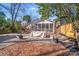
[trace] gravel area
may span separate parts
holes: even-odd
[[[4,55],[5,57],[5,55],[12,56],[21,56],[19,55],[24,56],[37,56],[41,55],[39,56],[44,55],[52,55],[50,56],[55,55],[60,55],[60,54],[68,52],[70,50],[67,49],[63,46],[59,44],[53,44],[39,43],[35,43],[27,42],[29,43],[25,42],[19,42],[21,43],[16,43],[7,47],[0,49],[0,55]]]

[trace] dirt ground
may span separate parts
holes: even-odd
[[[9,56],[39,56],[43,55],[41,56],[49,55],[50,56],[55,55],[59,55],[65,53],[69,51],[69,49],[67,49],[63,46],[60,44],[52,44],[42,43],[38,43],[24,42],[19,42],[21,43],[16,43],[7,47],[0,49],[0,55],[3,56],[1,55],[6,56],[6,55]]]
[[[52,45],[50,42],[50,40],[44,41],[39,41],[41,40],[36,41],[32,41],[26,42],[27,41],[23,42],[22,41],[20,42],[13,42],[12,45],[10,41],[19,41],[19,39],[16,39],[16,34],[12,35],[14,34],[10,35],[12,34],[6,34],[4,35],[0,35],[0,55],[3,56],[70,56],[68,55],[73,56],[78,54],[79,55],[78,53],[76,53],[70,52],[70,50],[66,48],[62,45],[57,43],[58,44],[55,43],[54,45],[54,41]]]

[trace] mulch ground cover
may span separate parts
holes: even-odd
[[[66,49],[63,45],[59,44],[54,44],[40,43],[36,43],[26,42],[22,42],[20,43],[16,43],[14,44],[1,49],[0,50],[0,55],[3,56],[44,56],[49,55],[50,56],[55,55],[59,55],[65,53],[69,51],[69,49]]]

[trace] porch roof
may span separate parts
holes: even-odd
[[[38,24],[52,24],[53,22],[46,20],[42,21],[37,23]]]

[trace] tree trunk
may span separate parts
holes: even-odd
[[[16,20],[19,9],[21,4],[11,4],[11,8],[10,12],[12,17],[12,26],[11,29],[12,27],[12,32],[16,32]]]

